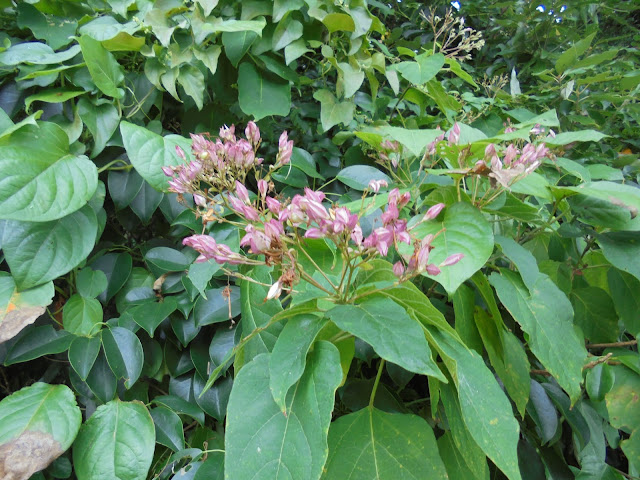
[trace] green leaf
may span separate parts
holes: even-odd
[[[140,191],[145,180],[139,175],[134,168],[129,170],[110,170],[108,176],[108,186],[109,194],[117,210],[125,209],[130,204]]]
[[[327,454],[327,435],[334,403],[335,392],[342,379],[339,354],[335,346],[325,341],[316,344],[309,357],[305,371],[298,383],[288,394],[286,404],[287,416],[283,415],[273,398],[269,386],[269,356],[264,354],[256,357],[239,372],[229,402],[225,444],[225,477],[237,480],[251,479],[255,480],[298,479],[318,479],[321,475]]]
[[[101,345],[101,336],[97,335],[93,337],[77,337],[71,344],[68,351],[68,357],[72,367],[81,379],[85,382],[99,354]]]
[[[51,303],[54,295],[53,282],[49,282],[36,287],[18,292],[14,279],[6,272],[0,272],[0,344],[16,336],[22,329],[31,324],[46,311],[46,307]]]
[[[119,23],[113,16],[107,15],[100,16],[82,25],[79,30],[78,33],[82,35],[87,35],[93,39],[101,42],[112,39],[120,33],[125,32],[129,34],[135,33],[139,28],[138,22]]]
[[[5,479],[27,479],[34,473],[45,468],[71,446],[78,432],[83,418],[72,391],[66,385],[50,385],[39,382],[22,389],[4,398],[0,403],[0,462]]]
[[[185,91],[195,102],[198,110],[202,110],[203,106],[205,88],[204,75],[200,70],[194,66],[190,65],[185,65],[180,67],[180,71],[177,79],[178,83],[182,86]]]
[[[223,422],[227,413],[227,408],[231,391],[235,380],[230,376],[219,379],[214,383],[212,387],[203,392],[205,385],[205,381],[196,372],[193,379],[193,392],[198,406],[208,415],[214,418],[220,422]]]
[[[38,101],[48,103],[63,103],[69,100],[85,93],[84,90],[61,88],[55,88],[51,89],[48,89],[29,96],[25,100],[25,111],[28,112],[32,103]]]
[[[240,302],[241,290],[236,287],[230,287],[230,291],[228,296],[225,288],[218,288],[207,290],[205,295],[199,298],[194,307],[194,314],[197,327],[201,326],[228,321],[237,316],[240,312]]]
[[[372,180],[385,180],[388,184],[392,183],[391,179],[385,174],[376,168],[366,165],[352,165],[341,170],[336,176],[336,178],[346,185],[357,190],[362,191],[368,188],[369,182]]]
[[[615,309],[626,328],[632,335],[637,336],[640,334],[640,318],[637,313],[640,312],[640,298],[637,294],[640,290],[640,281],[631,275],[616,269],[610,268],[607,273],[608,283]]]
[[[561,146],[576,142],[584,142],[591,141],[598,142],[604,138],[610,137],[610,136],[594,130],[581,130],[583,131],[570,132],[566,132],[558,134],[554,137],[549,137],[545,138],[545,144],[553,146]]]
[[[300,10],[304,5],[304,0],[273,0],[272,21],[275,22],[279,22],[288,12],[293,11]]]
[[[299,169],[303,172],[310,177],[324,180],[325,177],[317,171],[316,166],[316,161],[313,156],[305,150],[294,146],[290,164]]]
[[[553,439],[556,434],[559,422],[557,410],[543,387],[534,380],[530,380],[531,384],[530,401],[527,408],[528,413],[534,421],[540,431],[542,443],[547,443]]]
[[[338,31],[344,31],[351,32],[355,31],[355,24],[353,19],[350,15],[343,13],[329,13],[322,19],[322,23],[326,26],[330,33]]]
[[[20,290],[32,287],[47,282],[67,273],[85,259],[94,247],[98,228],[96,216],[90,205],[85,207],[63,218],[49,222],[35,223],[12,220],[0,221],[0,243],[16,284]]]
[[[21,3],[17,5],[18,18],[17,16],[17,25],[21,28],[29,28],[37,39],[44,40],[54,51],[69,44],[73,40],[70,37],[76,33],[77,21],[66,18],[51,16],[46,16],[35,7],[28,3]]]
[[[574,320],[576,324],[580,326],[586,338],[593,343],[605,343],[618,341],[618,319],[612,299],[607,292],[600,288],[591,286],[583,288],[576,288],[571,291],[570,299],[574,310]]]
[[[408,149],[413,155],[418,156],[422,155],[428,144],[434,141],[438,136],[442,134],[442,130],[432,129],[428,130],[424,129],[409,129],[391,126],[377,126],[364,129],[363,132],[380,134],[384,137],[388,137],[398,142]],[[380,145],[379,143],[373,147],[377,149]]]
[[[93,298],[87,298],[83,297],[78,294],[74,294],[66,302],[63,309],[63,321],[64,329],[70,333],[83,336],[91,336],[100,331],[101,326],[103,319],[103,313],[101,305],[99,301]]]
[[[238,63],[244,56],[258,37],[257,33],[250,31],[242,31],[240,32],[226,32],[222,34],[222,43],[225,50],[225,54],[233,66],[237,67]]]
[[[326,314],[338,327],[360,338],[372,346],[375,351],[383,358],[400,366],[412,372],[433,376],[442,380],[446,381],[441,372],[431,357],[431,351],[419,323],[412,319],[402,307],[390,299],[376,298],[366,300],[358,305],[339,305],[329,310]]]
[[[307,48],[307,44],[304,37],[293,42],[286,46],[284,50],[285,60],[285,64],[288,65],[292,62],[296,60],[306,53],[313,51]]]
[[[177,304],[176,297],[170,296],[172,297],[165,297],[163,302],[144,303],[144,304],[136,306],[128,310],[133,317],[134,321],[148,332],[150,337],[152,337],[157,327],[172,313],[177,309]]]
[[[313,98],[321,103],[321,117],[322,129],[325,132],[334,126],[340,123],[346,126],[350,124],[353,119],[355,108],[355,104],[349,101],[338,102],[335,96],[329,90],[321,89],[313,93]]]
[[[243,112],[248,115],[253,115],[256,121],[271,115],[285,116],[289,114],[291,106],[291,88],[288,82],[282,83],[270,80],[266,78],[258,72],[252,64],[246,62],[241,64],[238,73],[238,98],[240,107]]]
[[[303,26],[301,22],[294,20],[292,16],[287,16],[284,20],[278,23],[272,37],[272,47],[273,51],[278,51],[285,47],[294,41],[302,37],[303,33]]]
[[[615,267],[640,279],[640,233],[636,232],[613,232],[611,233],[596,235],[597,242],[600,246],[605,257]]]
[[[622,229],[637,230],[628,225],[637,216],[640,209],[640,190],[639,188],[628,185],[605,181],[598,182],[589,182],[576,187],[562,187],[562,191],[567,190],[575,192],[588,197],[606,202],[612,210],[618,209],[620,213],[627,221],[620,224],[612,225],[613,228]]]
[[[489,473],[485,460],[483,470],[479,471],[474,471],[469,468],[462,457],[462,450],[457,447],[455,443],[451,432],[447,432],[438,438],[437,442],[441,457],[450,479],[461,478],[483,480],[489,480]]]
[[[82,427],[74,445],[73,454],[73,463],[76,475],[82,480],[112,480],[116,478],[131,480],[145,480],[153,458],[155,443],[155,433],[153,421],[146,407],[141,402],[124,402],[114,400],[98,408]]]
[[[101,302],[105,303],[111,299],[126,283],[132,271],[132,259],[130,255],[126,253],[110,253],[97,258],[91,263],[91,267],[102,272],[106,275],[108,283],[106,289],[97,297]]]
[[[408,81],[415,85],[423,85],[433,78],[440,70],[444,66],[445,60],[444,55],[440,53],[432,55],[425,53],[415,57],[415,61],[408,61],[400,62],[390,67],[392,69],[397,71]]]
[[[141,374],[144,361],[144,354],[141,342],[135,334],[129,330],[125,328],[115,326],[104,330],[102,333],[102,342],[106,358],[111,369],[117,378],[123,378],[125,388],[129,389],[135,384]]]
[[[123,70],[114,57],[109,51],[105,49],[99,41],[92,38],[87,35],[82,35],[78,41],[82,49],[82,53],[89,72],[96,86],[106,95],[118,99],[123,97],[124,91],[118,87],[123,82],[124,78]]]
[[[176,153],[176,146],[180,146],[185,152],[191,151],[191,141],[177,135],[170,135],[163,137],[154,133],[146,128],[138,126],[128,122],[122,121],[120,127],[124,145],[130,160],[137,172],[155,189],[159,191],[166,191],[168,187],[168,180],[162,171],[161,167],[178,165],[183,163]]]
[[[167,407],[175,412],[189,416],[195,420],[201,425],[204,425],[205,417],[201,409],[180,397],[175,395],[161,395],[153,398],[153,403]]]
[[[560,55],[556,61],[555,66],[556,71],[561,75],[568,67],[572,67],[576,62],[577,58],[586,52],[595,36],[597,32],[595,32],[590,35],[578,41],[568,49]]]
[[[104,150],[105,146],[116,130],[120,121],[120,114],[114,105],[110,103],[105,103],[98,105],[91,104],[86,98],[81,98],[78,102],[78,114],[93,136],[94,143],[92,148],[91,157],[95,157]],[[109,171],[110,174],[118,171]]]
[[[168,408],[161,406],[151,410],[150,414],[153,419],[156,435],[156,442],[169,448],[176,452],[183,450],[185,446],[185,442],[182,422],[179,416]]]
[[[8,366],[17,363],[26,362],[42,356],[60,353],[67,350],[75,337],[64,330],[56,330],[50,325],[42,325],[44,326],[33,327],[27,330],[15,341],[4,360],[4,364]]]
[[[219,56],[222,50],[219,45],[212,45],[207,48],[203,50],[196,48],[193,49],[193,53],[195,57],[199,60],[207,67],[212,76],[216,74]]]
[[[106,275],[101,271],[95,271],[88,267],[84,267],[76,276],[76,287],[79,294],[84,297],[91,298],[97,297],[100,293],[106,289],[108,285],[108,281]]]
[[[498,384],[493,374],[486,366],[482,358],[475,352],[468,349],[449,335],[431,327],[429,331],[441,352],[455,362],[455,368],[449,367],[458,388],[458,397],[463,419],[472,437],[484,452],[505,474],[511,480],[521,480],[517,456],[517,446],[519,435],[519,425],[513,415],[511,405],[503,391]]]
[[[267,326],[274,315],[283,311],[282,307],[277,299],[265,301],[268,291],[268,287],[247,281],[243,281],[240,286],[241,294],[241,306],[242,318],[241,322],[242,336],[246,336],[256,329]],[[238,354],[236,360],[241,365],[249,361],[261,353],[270,353],[273,349],[277,339],[283,327],[281,323],[275,323],[257,334],[249,340]],[[250,272],[251,277],[263,283],[270,284],[272,280],[266,269],[257,267]]]
[[[181,252],[172,248],[164,247],[156,247],[147,251],[145,255],[145,261],[153,265],[164,272],[179,272],[187,269],[191,263],[191,260]]]
[[[473,472],[472,478],[485,479],[489,474],[486,456],[471,434],[465,423],[458,398],[455,388],[451,385],[440,384],[438,387],[440,399],[445,410],[450,429],[450,433],[452,442],[456,447],[461,457],[459,460],[463,467],[468,469]],[[440,451],[446,464],[447,464],[444,452]]]
[[[414,232],[420,239],[429,234],[435,235],[443,229],[431,244],[434,248],[429,257],[429,262],[438,265],[452,254],[461,253],[465,256],[455,265],[444,267],[439,275],[435,276],[430,275],[425,272],[423,275],[433,279],[442,285],[449,294],[453,294],[459,286],[483,266],[493,251],[494,240],[491,226],[482,214],[474,207],[468,203],[460,202],[444,208],[444,217],[442,221],[433,220],[424,222],[415,228]]]
[[[270,387],[274,400],[285,414],[287,392],[299,380],[304,371],[307,354],[318,333],[327,322],[317,314],[302,314],[294,316],[289,319],[279,335],[272,352],[269,365]]]
[[[74,212],[87,203],[97,188],[97,169],[93,163],[83,156],[74,156],[69,153],[69,138],[59,125],[42,121],[38,126],[26,125],[0,141],[0,218],[4,219],[40,222],[55,220]]]
[[[152,185],[147,182],[144,182],[141,188],[131,202],[130,207],[137,217],[145,224],[149,223],[154,213],[162,201],[164,194],[156,190]]]
[[[100,403],[106,403],[112,400],[115,396],[117,384],[117,380],[109,366],[103,351],[101,351],[98,355],[90,372],[87,378],[86,383],[92,393]]]
[[[82,48],[78,45],[74,45],[65,51],[56,53],[50,46],[39,42],[25,42],[12,46],[0,54],[0,64],[12,66],[23,63],[40,65],[59,64],[68,60],[79,54]]]
[[[517,274],[502,268],[500,274],[492,273],[489,279],[502,303],[529,336],[528,343],[531,350],[564,389],[575,399],[580,393],[580,384],[582,377],[582,367],[586,352],[582,343],[573,329],[571,305],[561,291],[547,278],[534,283],[531,287],[527,288]]]
[[[429,424],[422,418],[415,415],[386,413],[370,406],[357,412],[343,416],[332,423],[329,433],[329,454],[323,478],[328,479],[358,480],[366,478],[380,480],[407,480],[420,478],[437,479],[448,479],[445,468],[439,455],[435,437]]]
[[[606,404],[611,425],[616,428],[621,428],[631,432],[630,438],[620,443],[622,450],[636,469],[640,464],[640,417],[637,406],[640,395],[640,376],[623,366],[618,366],[614,370],[615,383],[613,389],[605,395]]]

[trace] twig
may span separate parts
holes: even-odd
[[[587,344],[585,348],[596,349],[600,349],[614,347],[621,347],[632,346],[637,345],[637,340],[631,340],[629,341],[618,342],[610,343],[597,343]]]

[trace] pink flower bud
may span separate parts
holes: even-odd
[[[460,253],[459,253],[448,256],[440,265],[440,267],[450,266],[454,265],[460,261],[464,256],[464,254]]]
[[[368,185],[369,189],[376,193],[378,193],[381,187],[388,187],[388,184],[386,180],[380,179],[382,180],[371,180]]]
[[[258,127],[254,121],[249,121],[245,130],[245,135],[247,139],[252,145],[254,148],[259,144],[260,140],[260,131]]]
[[[435,276],[441,273],[441,270],[437,266],[433,264],[429,264],[426,268],[426,272],[430,275]]]
[[[220,128],[219,133],[220,138],[227,141],[234,142],[235,140],[235,124],[228,128],[225,124],[224,126]]]
[[[202,207],[206,207],[207,203],[206,202],[206,198],[201,195],[197,194],[193,194],[194,203],[198,206]]]
[[[446,204],[442,203],[439,203],[429,208],[424,217],[424,220],[431,220],[436,218],[444,208]]]
[[[405,268],[402,262],[398,260],[393,266],[393,272],[397,277],[401,277],[404,274]]]
[[[250,203],[249,195],[247,190],[245,186],[238,181],[236,179],[235,185],[236,189],[235,190],[236,195],[246,204]]]
[[[268,182],[263,179],[261,179],[257,181],[258,190],[262,196],[264,198],[268,190]]]
[[[174,176],[174,172],[172,168],[171,167],[163,166],[161,167],[164,174],[169,177],[173,177]]]
[[[185,153],[180,146],[176,145],[175,147],[177,155],[184,161],[186,161],[186,157]]]
[[[459,143],[461,131],[459,124],[456,122],[453,127],[449,134],[448,140],[450,145],[456,145]]]
[[[271,286],[269,290],[265,299],[265,301],[274,299],[279,298],[282,292],[282,285],[280,281],[278,280]]]

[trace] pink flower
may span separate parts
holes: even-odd
[[[402,262],[398,260],[393,266],[393,272],[397,277],[401,277],[404,273],[405,272],[405,268]]]
[[[257,181],[258,190],[262,196],[264,198],[268,190],[268,182],[263,179],[261,179]]]
[[[464,256],[464,254],[460,253],[456,253],[458,254],[453,254],[447,257],[440,265],[440,267],[450,266],[454,265],[460,261]]]
[[[265,234],[273,241],[279,241],[280,236],[284,235],[284,228],[283,224],[279,221],[275,219],[270,219],[269,221],[265,222],[264,227]]]
[[[281,205],[279,201],[272,197],[266,197],[266,201],[267,207],[273,214],[278,215],[280,214],[281,210]]]
[[[279,139],[279,150],[276,161],[275,167],[278,168],[289,163],[292,155],[293,147],[293,141],[288,140],[288,136],[287,131],[283,131]]]
[[[201,195],[197,194],[193,194],[194,203],[198,206],[202,207],[206,207],[207,203],[205,197],[204,197]]]
[[[248,191],[245,186],[238,181],[236,179],[235,186],[235,192],[239,199],[246,204],[249,204],[250,202]]]
[[[461,131],[459,124],[456,122],[453,127],[449,134],[448,141],[450,145],[456,145],[459,143]]]
[[[247,225],[246,230],[246,234],[241,240],[240,245],[243,246],[249,245],[250,249],[250,253],[257,254],[263,253],[270,248],[271,244],[271,239],[264,233],[258,230],[252,225]]]
[[[245,130],[245,135],[247,139],[255,149],[260,142],[260,131],[258,127],[255,122],[249,121]]]
[[[435,276],[441,273],[441,270],[437,266],[433,264],[429,264],[426,268],[426,272],[430,275]]]
[[[185,153],[180,146],[176,145],[175,147],[177,155],[184,161],[186,161],[186,157]]]
[[[386,180],[380,179],[382,180],[371,180],[368,185],[369,189],[376,193],[378,193],[381,187],[388,187],[388,183]]]
[[[183,239],[183,245],[188,246],[199,252],[201,254],[196,260],[196,262],[203,262],[213,258],[217,263],[222,264],[226,263],[233,264],[237,264],[246,263],[246,259],[242,256],[231,251],[230,247],[224,244],[217,244],[214,238],[208,235],[194,235]]]
[[[311,227],[305,232],[304,237],[306,238],[310,238],[315,239],[324,237],[324,233],[320,229],[315,227]]]
[[[439,203],[429,208],[424,217],[425,222],[426,221],[431,220],[436,218],[444,208],[445,207],[445,203]]]
[[[220,128],[219,133],[220,138],[227,141],[234,142],[235,142],[236,138],[235,137],[235,124],[228,128],[225,124],[224,126]]]

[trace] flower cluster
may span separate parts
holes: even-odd
[[[236,215],[231,220],[224,216],[222,210],[207,209],[206,221],[229,222],[239,226],[244,232],[239,245],[247,250],[236,254],[228,245],[218,243],[210,235],[198,234],[184,239],[183,243],[199,252],[198,262],[212,259],[220,264],[278,265],[282,274],[267,296],[273,299],[285,289],[291,289],[301,276],[311,282],[310,276],[299,266],[297,259],[304,238],[313,239],[324,238],[331,242],[342,255],[346,268],[354,268],[358,263],[379,256],[387,256],[393,246],[400,257],[393,270],[403,280],[424,272],[437,276],[441,267],[452,265],[461,259],[463,255],[452,255],[439,265],[429,264],[429,253],[433,248],[434,234],[421,239],[413,235],[401,211],[411,202],[411,194],[394,189],[388,193],[388,203],[381,217],[382,225],[374,229],[365,237],[359,220],[365,211],[353,212],[348,207],[328,203],[325,193],[307,188],[290,199],[283,199],[273,195],[274,184],[269,181],[270,170],[259,168],[263,160],[256,157],[261,135],[253,122],[245,130],[246,140],[236,140],[233,127],[221,129],[219,139],[214,142],[199,136],[193,136],[193,153],[196,159],[185,165],[172,168],[171,190],[176,192],[193,194],[198,206],[206,208],[218,202]],[[285,133],[280,137],[279,150],[273,169],[288,163],[294,146]],[[251,169],[256,171],[257,195],[251,195],[244,182],[246,175]],[[365,193],[377,194],[381,188],[389,186],[385,180],[372,180]],[[421,221],[434,220],[444,208],[444,204],[437,204],[429,210]],[[399,244],[414,245],[413,254],[401,256]],[[241,176],[232,181],[232,174]],[[390,143],[389,150],[398,148]],[[200,188],[204,183],[210,188]]]
[[[489,177],[502,186],[508,189],[513,182],[528,175],[541,165],[543,159],[549,156],[549,149],[542,143],[536,146],[528,142],[520,151],[514,144],[509,144],[505,150],[501,160],[494,144],[489,144],[485,150],[485,160],[490,167]]]
[[[253,122],[249,122],[245,130],[245,138],[237,138],[235,134],[235,126],[220,128],[219,137],[214,141],[206,135],[198,134],[191,134],[193,160],[189,161],[186,154],[178,145],[175,150],[184,163],[178,166],[162,167],[164,174],[171,178],[169,182],[169,191],[181,194],[188,193],[193,194],[195,203],[200,206],[205,206],[207,193],[218,193],[233,189],[237,181],[244,182],[249,172],[261,166],[264,159],[256,155],[261,142],[259,127]],[[292,154],[293,142],[289,140],[285,130],[280,138],[276,165],[271,165],[270,170],[278,168],[289,163]],[[205,183],[209,188],[207,192],[200,188],[201,182]]]

